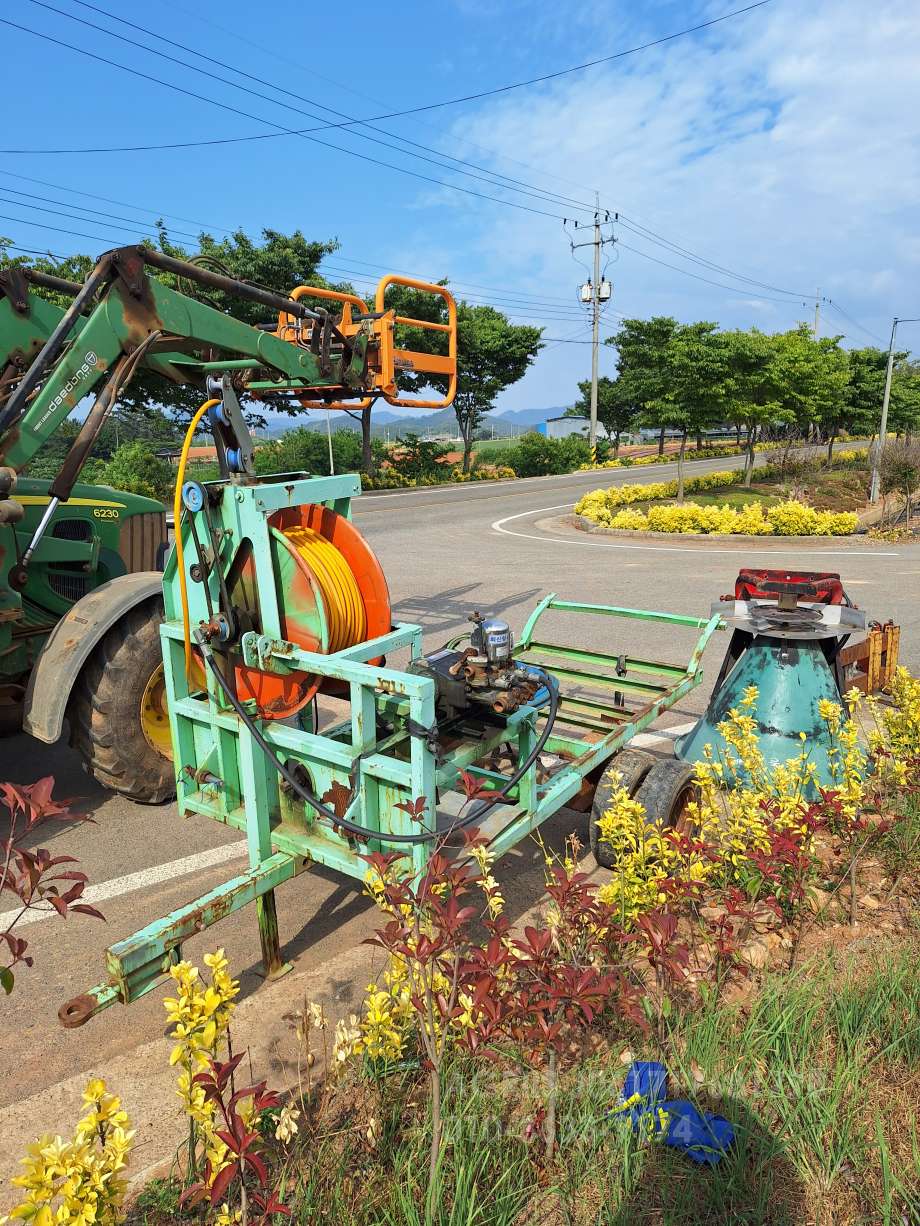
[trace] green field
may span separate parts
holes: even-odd
[[[500,438],[480,440],[474,443],[474,453],[481,457],[493,456],[507,449],[517,440],[513,439],[509,436]]]

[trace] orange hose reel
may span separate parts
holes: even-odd
[[[320,504],[308,504],[279,510],[269,520],[282,637],[306,651],[328,654],[387,633],[391,628],[391,608],[385,576],[377,558],[357,528],[348,519]],[[237,694],[241,701],[253,700],[262,719],[283,719],[293,716],[310,702],[319,689],[323,678],[299,670],[282,675],[238,664],[235,670]],[[244,559],[232,584],[238,594],[256,590],[252,556]]]

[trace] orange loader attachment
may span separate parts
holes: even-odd
[[[300,396],[299,401],[306,409],[317,408],[364,410],[380,397],[392,406],[437,409],[447,407],[453,402],[457,380],[457,311],[453,295],[444,286],[395,275],[387,275],[380,280],[376,289],[374,310],[370,311],[361,299],[352,294],[311,286],[299,286],[290,293],[293,300],[309,297],[342,303],[342,312],[336,328],[346,339],[356,336],[363,330],[368,334],[367,357],[368,389],[363,396],[352,400],[330,402],[320,397]],[[386,306],[386,291],[395,284],[439,296],[447,303],[447,323],[422,320],[396,315],[395,310]],[[448,386],[445,397],[435,400],[400,395],[396,380],[400,370],[448,377]],[[446,355],[403,349],[396,346],[396,326],[406,326],[448,334],[448,351]],[[310,347],[313,323],[280,311],[275,335],[290,343]]]

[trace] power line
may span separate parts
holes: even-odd
[[[116,221],[106,219],[101,223],[97,223],[95,218],[85,217],[74,217],[73,213],[65,212],[29,202],[13,199],[0,195],[0,203],[20,207],[27,207],[41,212],[92,224],[102,224],[113,227],[114,229],[127,230],[131,233],[137,233],[137,227],[152,224],[135,222],[132,226],[121,225]],[[68,202],[54,202],[66,204]]]
[[[791,291],[755,279],[712,261],[691,251],[687,248],[675,243],[638,222],[631,219],[624,214],[617,213],[617,217],[625,227],[652,242],[674,252],[680,257],[733,278],[761,288],[772,290],[779,294],[786,294],[792,297],[804,297],[797,291]],[[176,43],[142,26],[118,17],[106,10],[82,0],[75,0],[83,7],[106,16],[132,29],[138,30],[158,40],[180,48],[199,59],[203,58],[221,66],[229,71],[243,76],[293,97],[319,106],[332,113],[344,116],[345,123],[333,125],[322,125],[326,127],[345,127],[354,124],[364,124],[363,120],[357,120],[321,103],[316,103],[312,100],[234,67],[183,44]],[[475,170],[483,170],[490,178],[464,171],[457,172],[502,189],[517,192],[553,204],[558,202],[574,204],[576,208],[589,208],[582,203],[547,191],[532,184],[490,171],[483,167],[475,166]],[[317,141],[328,147],[358,158],[407,174],[452,190],[462,191],[468,194],[542,215],[553,216],[544,211],[498,197],[486,196],[482,193],[471,191],[456,184],[446,183],[390,163],[367,157],[355,151],[325,142]],[[306,134],[311,130],[295,130],[229,106],[224,103],[187,90],[180,86],[149,76],[129,67],[98,56],[81,48],[70,48],[76,51],[100,59],[127,72],[135,73],[169,88],[174,89],[237,114],[241,114],[258,122],[267,123],[279,129],[280,134],[291,134],[313,139]],[[80,24],[185,68],[197,67],[181,60],[93,23],[68,13],[42,0],[29,0],[33,4],[66,17]],[[380,141],[363,133],[353,133],[363,138],[395,150],[448,169],[442,162],[416,154],[385,141]],[[252,90],[236,81],[230,81],[213,73],[209,73],[212,78],[232,88],[240,89],[262,99],[273,103],[274,99],[258,91]],[[436,154],[440,157],[446,157],[460,165],[474,166],[474,164],[431,149],[427,146],[396,136],[396,139]],[[313,118],[321,118],[314,113],[299,111]],[[382,132],[386,135],[395,135],[373,127],[373,131]],[[755,8],[771,1],[761,0],[760,4],[750,6]],[[38,32],[28,30],[39,37],[49,37]],[[26,31],[27,27],[16,27]],[[501,178],[504,183],[494,181]],[[60,40],[50,39],[56,43]],[[676,268],[675,271],[684,271]]]
[[[808,294],[802,292],[789,290],[751,278],[743,274],[734,272],[731,268],[716,263],[693,252],[689,249],[667,239],[637,222],[633,222],[619,211],[616,215],[617,222],[633,232],[639,237],[670,250],[684,258],[718,273],[726,274],[735,279],[747,282],[757,287],[798,298],[809,298]]]
[[[81,0],[75,0],[83,6],[101,14],[183,51],[194,57],[195,62],[191,64],[148,45],[65,11],[43,0],[29,0],[33,5],[55,13],[79,24],[185,69],[192,69],[235,90],[245,93],[274,105],[278,105],[278,92],[327,110],[333,110],[298,94],[207,55],[198,49],[186,46],[171,39],[164,39],[153,31],[125,20]],[[521,181],[498,175],[502,179],[507,179],[507,183],[495,182],[494,176],[486,179],[485,175],[493,175],[491,171],[486,170],[484,175],[455,169],[438,160],[352,129],[346,133],[397,152],[482,182],[496,188],[512,191],[553,204],[573,205],[577,209],[588,209],[583,203],[567,198],[556,198],[556,193],[548,193],[544,189],[530,190],[534,185],[519,185]],[[202,60],[217,64],[233,74],[235,78],[244,77],[264,85],[275,91],[273,96],[250,88],[236,79],[228,79],[201,67]],[[309,118],[319,120],[325,126],[325,118],[314,111],[307,111],[287,103],[286,108]],[[293,131],[268,120],[259,120],[286,131]],[[373,126],[372,131],[381,132],[385,135],[393,135]],[[329,147],[342,149],[346,152],[353,152],[341,146],[332,145]],[[355,122],[352,117],[345,115],[349,123]],[[417,148],[428,148],[418,144]],[[477,166],[476,171],[485,169]]]
[[[76,195],[82,195],[96,200],[150,213],[157,219],[166,221],[171,218],[200,226],[206,231],[219,231],[228,235],[242,232],[240,226],[233,229],[210,222],[182,217],[162,209],[156,209],[84,191],[61,184],[16,174],[3,170],[0,174]],[[505,297],[538,302],[542,305],[569,305],[569,298],[476,283],[460,282],[450,278],[451,287],[478,290],[482,289]],[[66,207],[106,218],[129,221],[143,228],[156,224],[149,219],[127,217],[65,201],[0,185],[1,191],[52,204],[61,204]],[[360,260],[349,255],[340,256],[335,252],[330,257],[353,264],[390,273],[399,271],[389,266]],[[199,239],[201,234],[180,230],[169,224],[167,228],[172,236]],[[253,242],[259,241],[254,235],[245,235]],[[355,269],[338,269],[352,275]],[[416,272],[404,274],[416,276]]]
[[[579,313],[577,306],[567,310],[565,298],[544,297],[524,291],[515,291],[501,287],[459,282],[448,279],[450,285],[469,300],[479,300],[485,305],[496,306],[505,313],[533,319],[554,319],[573,318]],[[82,217],[58,210],[0,196],[3,203],[27,207],[83,223],[109,225],[122,230],[135,226],[142,230],[152,225],[148,220],[132,218],[6,187],[0,187],[1,191],[23,196],[30,200],[44,200],[51,204],[61,204],[68,208],[78,209],[84,213],[92,213],[103,219],[101,223],[94,217]],[[120,241],[115,236],[94,234],[38,223],[31,219],[2,215],[2,219],[97,241]],[[620,242],[624,248],[673,270],[725,289],[742,292],[738,289],[694,274]],[[871,338],[881,343],[881,339],[858,321],[834,300],[824,297],[824,301],[852,324]],[[345,256],[346,263],[363,265],[368,268],[392,271],[385,266]],[[330,266],[327,271],[341,274],[354,281],[356,269]],[[200,237],[189,232],[172,229],[172,235],[194,238]],[[491,291],[491,297],[469,292],[473,288]],[[59,189],[89,196],[94,195],[58,185]],[[229,229],[202,222],[198,223],[213,229],[219,228],[231,233]],[[122,201],[111,201],[132,208],[142,207]],[[119,220],[129,222],[130,226],[118,225]],[[17,248],[21,250],[37,252],[37,249]],[[783,302],[785,300],[770,298],[766,300]],[[534,311],[525,311],[523,307],[533,307]],[[42,185],[43,180],[28,180]],[[95,196],[105,201],[109,198]],[[54,256],[60,260],[68,257]],[[761,295],[752,296],[767,298]]]
[[[131,231],[136,226],[135,234],[147,231],[155,224],[145,219],[128,217],[33,193],[25,192],[0,185],[0,191],[26,197],[26,200],[16,200],[0,194],[0,202],[37,210],[77,221]],[[574,315],[579,311],[574,305],[569,308],[569,300],[561,297],[555,298],[506,288],[476,286],[496,291],[487,297],[476,293],[467,294],[467,284],[449,279],[451,286],[473,299],[481,299],[486,302],[533,307],[545,307],[557,313],[567,311]],[[341,273],[351,279],[357,274],[366,278],[367,274],[359,270],[338,264],[326,266],[330,273]],[[78,209],[82,213],[93,213],[95,217],[84,217],[45,206],[55,204],[63,205],[66,209]],[[167,227],[172,236],[198,239],[199,235]],[[348,263],[364,264],[368,267],[378,267],[383,271],[394,271],[383,265],[375,265],[345,257]],[[17,218],[24,223],[41,227],[41,223],[31,219]],[[45,201],[46,205],[31,203],[38,200]],[[110,241],[120,241],[113,234]],[[131,225],[120,225],[126,221]]]
[[[717,287],[725,289],[737,294],[748,292],[749,296],[759,300],[780,302],[787,306],[793,305],[790,300],[757,293],[751,293],[738,286],[732,286],[715,281],[669,263],[629,245],[618,239],[617,246],[680,273],[684,275]]]
[[[30,201],[43,201],[47,204],[57,204],[82,213],[90,213],[108,220],[129,222],[133,225],[148,228],[156,226],[157,222],[139,218],[126,217],[106,211],[83,206],[64,199],[64,201],[34,193],[25,192],[0,184],[0,192],[27,198],[24,200],[9,200],[0,195],[0,200],[22,207],[34,208],[46,213],[52,211]],[[197,240],[201,235],[176,229],[167,227],[173,235]],[[165,227],[165,219],[157,218],[158,221],[162,220]]]
[[[765,6],[773,0],[756,0],[756,2],[730,12],[639,45],[564,69],[525,80],[454,98],[339,123],[322,125],[323,129],[347,127],[427,112],[483,99],[539,84],[633,55],[709,28]],[[199,141],[99,148],[0,150],[2,154],[56,154],[134,152],[228,144],[276,138],[280,135],[300,134],[321,129],[306,129],[301,132],[283,131],[279,133],[265,133],[252,136],[228,138],[215,138]],[[70,45],[4,19],[0,19],[3,24],[46,38],[63,46]],[[108,63],[102,56],[91,56]],[[83,49],[69,47],[72,51]]]
[[[0,220],[13,221],[20,225],[32,226],[40,229],[79,237],[88,238],[94,241],[107,243],[112,241],[111,236],[92,235],[51,225],[47,223],[36,223],[26,218],[16,217],[0,214]]]
[[[797,291],[791,291],[755,279],[713,262],[670,240],[619,212],[616,217],[628,228],[655,243],[671,250],[689,260],[736,279],[742,280],[759,287],[795,297],[808,297]],[[483,167],[410,140],[382,129],[371,127],[371,130],[395,137],[398,141],[435,153],[439,156],[486,173],[519,187],[533,188],[544,196],[564,204],[571,204],[589,212],[592,206],[557,193],[551,193],[536,185],[527,183],[522,180],[498,174]],[[276,89],[290,96],[317,106],[350,122],[359,123],[354,117],[291,91],[209,56],[202,57],[228,70],[245,76],[249,79]],[[85,0],[75,0],[83,7],[102,14],[169,44],[180,47],[191,54],[202,55],[201,53],[165,38],[150,30],[121,18]],[[42,0],[32,0],[34,4]]]
[[[504,314],[530,319],[568,322],[577,317],[574,307],[571,312],[564,312],[560,307],[551,307],[544,311],[537,309],[538,304],[526,303],[522,304],[512,303],[507,304],[488,300],[475,295],[478,300],[470,305],[493,306]],[[90,235],[80,231],[76,231],[42,222],[38,223],[25,218],[0,214],[0,220],[9,220],[47,230],[89,238],[105,242],[117,241],[110,235]],[[358,288],[361,292],[372,291],[376,288],[375,284],[358,282],[348,270],[340,270],[354,288]],[[69,258],[31,249],[39,254],[48,254],[59,260]],[[80,221],[89,220],[77,217],[72,220]],[[535,309],[531,311],[524,308],[532,305]],[[71,215],[60,214],[66,218]],[[51,212],[55,210],[45,210]]]
[[[539,197],[549,199],[556,203],[573,206],[584,211],[590,211],[591,206],[583,202],[526,182],[518,178],[501,174],[464,159],[459,158],[384,129],[367,124],[353,116],[329,106],[321,102],[297,93],[274,82],[254,75],[237,66],[228,64],[195,48],[177,42],[173,39],[164,37],[154,31],[118,16],[85,0],[74,0],[82,7],[103,15],[126,26],[156,39],[172,47],[178,48],[196,57],[196,61],[204,60],[217,65],[238,77],[243,77],[312,106],[316,106],[352,124],[368,127],[370,131],[392,138],[415,149],[420,149],[461,166],[466,166],[505,182],[494,184],[500,187],[506,183],[512,185],[512,190],[533,189],[524,194],[539,193]],[[432,159],[413,153],[409,150],[377,140],[360,132],[353,132],[357,136],[421,159],[430,163]],[[214,80],[220,80],[234,88],[242,89],[264,99],[267,97],[257,91],[251,91],[240,85],[237,80],[227,81],[223,78],[214,76]],[[325,122],[322,116],[296,108],[292,108],[299,113]],[[115,37],[122,38],[113,32],[86,22],[92,28]],[[124,40],[153,54],[161,54],[153,49],[129,40]],[[31,0],[32,3],[45,7],[53,8],[42,0]],[[69,16],[61,10],[53,9],[53,11]],[[481,175],[472,175],[473,178],[481,178]],[[443,163],[434,162],[435,166]],[[266,100],[274,101],[273,97]]]
[[[282,53],[277,44],[267,46],[245,36],[237,29],[225,27],[202,13],[201,8],[191,11],[172,1],[170,8],[229,37],[260,53],[292,66],[299,72],[303,72],[303,62]],[[595,190],[553,171],[537,167],[513,157],[506,153],[475,142],[464,135],[460,139],[471,148],[540,175],[586,192]],[[356,89],[350,84],[322,74],[311,63],[310,76],[374,105],[382,107],[388,105],[378,97]],[[423,119],[419,122],[430,131],[436,131],[429,120]]]
[[[323,259],[329,258],[342,259],[349,263],[390,273],[397,271],[386,265],[364,261],[348,255],[339,256],[336,252],[329,257],[323,257]],[[450,280],[450,284],[459,287],[464,286],[474,289],[479,289],[497,293],[503,292],[501,287],[477,283],[456,281]],[[551,297],[547,295],[532,295],[522,291],[514,296],[527,297],[541,297],[546,301],[552,301],[568,305],[571,299],[560,297]],[[402,275],[417,275],[413,273],[407,274]]]
[[[298,136],[325,147],[372,164],[387,168],[438,186],[537,215],[561,220],[561,215],[520,203],[493,196],[435,178],[308,135],[309,130],[294,130],[170,82],[161,79],[46,34],[1,18],[0,23],[19,30],[126,72],[227,111],[276,128],[280,134]],[[96,148],[82,150],[30,151],[35,152],[112,152],[108,149]],[[30,152],[26,150],[0,150],[0,153],[19,154]],[[206,144],[229,142],[202,142]],[[322,125],[328,127],[338,125]]]
[[[20,180],[104,202],[151,213],[158,217],[166,218],[171,217],[176,220],[203,227],[205,230],[218,231],[229,234],[234,232],[231,228],[197,220],[140,205],[66,186],[58,182],[44,180],[20,174],[4,168],[0,174]]]
[[[502,302],[530,307],[542,307],[559,312],[563,311],[581,315],[579,308],[563,299],[542,299],[535,295],[520,294],[511,290],[499,291],[486,295],[469,292],[469,285],[447,277],[447,286],[453,291],[458,291],[470,299],[481,299],[488,302]],[[370,274],[335,263],[336,265],[324,264],[330,272],[340,273],[352,278],[356,276],[367,279]]]
[[[884,340],[861,324],[832,299],[823,296],[822,300],[839,312],[840,315],[868,336],[884,346]]]

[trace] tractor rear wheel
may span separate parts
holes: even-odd
[[[73,690],[68,710],[72,744],[81,755],[88,770],[104,786],[140,803],[161,804],[175,796],[175,778],[166,706],[159,629],[163,616],[163,603],[159,599],[146,602],[132,609],[104,634],[84,667]]]
[[[683,832],[689,829],[688,806],[698,798],[699,790],[695,780],[695,771],[692,765],[676,758],[656,760],[633,797],[644,806],[648,822]]]
[[[595,792],[589,824],[589,838],[591,850],[599,866],[610,869],[614,866],[615,858],[612,847],[600,838],[598,822],[610,806],[613,794],[622,787],[632,798],[656,763],[656,758],[640,750],[626,749],[617,753],[608,766],[598,784]]]

